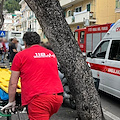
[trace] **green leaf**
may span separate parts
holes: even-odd
[[[20,10],[20,5],[19,4],[20,0],[6,0],[4,3],[4,9],[8,11],[10,13],[14,13],[15,10]]]

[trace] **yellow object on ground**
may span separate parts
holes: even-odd
[[[11,71],[8,69],[4,69],[0,68],[0,88],[7,93],[8,93],[9,79],[10,81]],[[19,93],[21,93],[21,85],[20,78],[18,82],[18,87],[16,92]]]

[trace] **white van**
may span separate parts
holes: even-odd
[[[92,53],[88,53],[87,58],[87,60],[86,60],[92,71],[92,74],[95,80],[100,80],[99,89],[112,95],[116,97],[120,98],[120,20],[118,20],[111,28],[106,34],[103,39],[97,46]]]

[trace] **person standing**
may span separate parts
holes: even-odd
[[[2,58],[3,49],[2,38],[0,38],[0,39],[0,61]]]
[[[22,48],[18,40],[17,39],[16,47],[18,52],[22,51]]]
[[[7,53],[9,50],[9,41],[8,43],[7,39],[2,40],[4,41]]]
[[[6,49],[5,56],[6,61],[8,57],[9,45],[9,41],[8,43],[7,39],[2,40],[4,41]]]
[[[1,59],[1,63],[4,63],[5,54],[6,50],[5,44],[2,37],[1,39],[0,37],[0,49]]]
[[[23,37],[24,42],[26,47],[26,49],[16,54],[16,55],[13,61],[11,69],[12,71],[10,80],[9,85],[9,102],[6,106],[1,109],[4,110],[11,107],[14,108],[15,106],[15,97],[18,79],[20,75],[21,79],[21,85],[22,93],[21,91],[22,101],[22,105],[24,106],[28,105],[28,115],[30,120],[49,120],[50,117],[59,110],[60,107],[63,102],[63,87],[60,79],[58,73],[57,63],[57,59],[54,53],[51,51],[39,45],[40,43],[40,36],[35,32],[26,32]]]
[[[5,56],[6,52],[6,48],[4,38],[2,42],[3,47],[2,58],[1,63],[4,63]]]
[[[17,45],[17,39],[15,38],[13,38],[10,44],[9,48],[10,56],[9,55],[10,59],[9,61],[10,63],[11,64],[17,52],[16,43]]]

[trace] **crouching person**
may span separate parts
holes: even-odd
[[[60,79],[58,74],[57,61],[55,54],[51,51],[45,48],[40,46],[40,36],[35,32],[28,32],[24,34],[23,38],[25,45],[26,49],[16,54],[16,55],[13,61],[11,69],[12,71],[10,80],[9,85],[9,102],[6,106],[2,108],[2,110],[6,109],[10,107],[14,108],[15,106],[15,97],[17,85],[19,77],[21,77],[21,93],[22,105],[24,106],[28,105],[28,115],[30,120],[49,120],[49,119],[52,115],[58,111],[63,101],[63,87]]]

